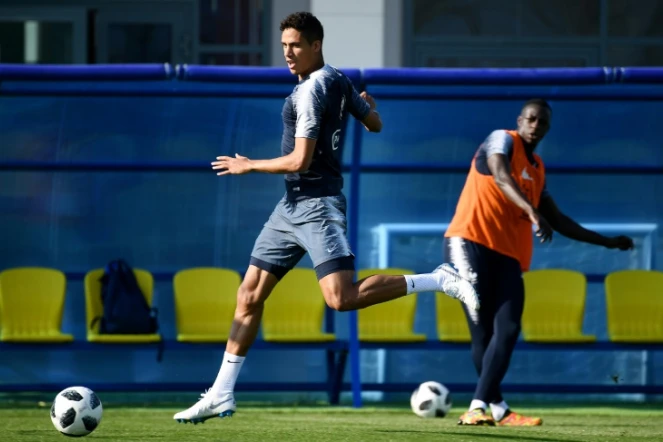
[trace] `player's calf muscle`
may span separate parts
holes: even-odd
[[[388,301],[406,295],[406,289],[405,280],[403,276],[380,275],[374,275],[364,279],[355,283],[352,282],[352,271],[345,275],[333,274],[319,280],[327,305],[331,308],[338,311],[344,311],[355,310],[368,307],[372,305]]]

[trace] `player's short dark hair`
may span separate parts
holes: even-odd
[[[289,15],[280,23],[280,31],[282,32],[287,29],[294,29],[300,32],[302,35],[310,44],[317,40],[323,41],[324,36],[324,32],[322,24],[314,15],[309,12],[297,12]]]
[[[539,98],[533,98],[525,102],[521,109],[522,112],[525,109],[530,106],[536,106],[541,107],[547,109],[552,115],[552,109],[548,102],[546,100]]]

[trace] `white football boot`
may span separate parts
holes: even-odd
[[[213,397],[203,392],[200,400],[191,407],[174,415],[173,419],[180,423],[202,423],[211,418],[217,417],[221,418],[228,417],[232,417],[236,410],[236,405],[233,393],[226,393],[219,397]]]
[[[438,289],[450,297],[458,299],[466,305],[472,311],[477,311],[480,307],[479,297],[470,281],[462,277],[452,265],[445,263],[436,268],[432,273],[440,276],[439,281],[440,285]]]

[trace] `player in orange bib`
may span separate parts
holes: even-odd
[[[517,130],[496,130],[481,144],[474,158],[457,206],[456,212],[445,235],[445,262],[451,262],[463,277],[471,281],[480,297],[481,309],[476,311],[465,310],[472,339],[472,355],[479,379],[469,410],[460,417],[459,425],[474,425],[534,426],[543,424],[540,418],[524,416],[511,410],[502,397],[500,385],[507,371],[521,328],[521,319],[524,303],[524,290],[522,272],[529,269],[533,248],[532,225],[536,226],[536,234],[542,242],[550,241],[554,231],[572,239],[613,249],[628,250],[633,248],[633,240],[627,236],[607,237],[586,229],[561,212],[546,189],[545,169],[542,159],[533,151],[549,130],[552,114],[551,108],[545,100],[535,98],[525,103],[517,120]],[[491,414],[485,412],[490,404]]]

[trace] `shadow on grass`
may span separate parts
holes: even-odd
[[[507,434],[499,434],[495,433],[487,434],[477,433],[470,431],[462,432],[443,430],[439,430],[439,436],[449,435],[458,436],[462,436],[466,438],[477,439],[488,439],[493,440],[497,439],[512,440],[529,440],[547,442],[559,442],[559,439],[533,435],[531,434],[515,434],[511,435]],[[398,430],[394,431],[384,430],[375,430],[379,433],[411,433],[415,434],[422,433],[431,433],[427,432],[412,430]],[[568,439],[564,439],[565,442],[586,442],[581,440]]]

